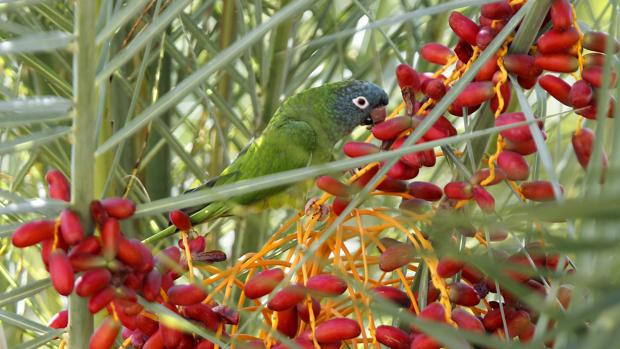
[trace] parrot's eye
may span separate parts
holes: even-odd
[[[352,100],[353,104],[355,104],[358,108],[362,109],[366,109],[368,106],[368,102],[366,98],[362,96],[358,96]]]

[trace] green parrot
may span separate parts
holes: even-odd
[[[277,110],[260,136],[243,149],[232,163],[222,171],[220,175],[192,191],[229,184],[244,180],[323,163],[330,161],[333,149],[337,142],[349,134],[358,126],[377,124],[385,119],[388,96],[382,88],[370,82],[350,80],[322,85],[306,90],[284,100]],[[290,203],[292,198],[302,199],[308,188],[308,183],[278,186],[237,196],[225,201],[212,202],[194,212],[191,216],[192,223],[197,224],[212,220],[216,218],[260,210],[266,208],[276,208]],[[156,235],[161,238],[174,233],[174,227],[169,227]]]

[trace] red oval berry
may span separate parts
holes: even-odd
[[[475,184],[480,184],[486,180],[490,175],[490,171],[487,167],[478,171],[474,175],[470,180],[470,183]],[[506,179],[506,175],[504,171],[500,168],[495,168],[494,179],[490,182],[485,184],[485,186],[490,186],[495,185]]]
[[[152,302],[156,300],[160,297],[160,291],[162,283],[162,276],[160,272],[157,268],[153,268],[147,275],[145,278],[142,293],[144,297],[147,301]]]
[[[436,340],[429,336],[423,333],[417,333],[413,338],[410,349],[411,348],[420,349],[439,349],[442,347],[441,346]]]
[[[48,171],[45,178],[48,184],[48,194],[50,198],[67,202],[70,202],[71,198],[70,183],[61,171],[54,169],[49,171]]]
[[[591,129],[586,128],[582,128],[579,132],[574,133],[572,137],[572,145],[576,156],[578,161],[583,168],[586,169],[589,163],[592,152],[592,148],[594,144],[595,136]],[[601,156],[601,165],[603,169],[607,169],[607,155],[603,149]]]
[[[563,104],[567,106],[571,106],[570,97],[569,98],[571,87],[569,84],[560,78],[552,75],[543,75],[538,81],[541,87],[557,100]]]
[[[95,314],[108,305],[113,299],[115,295],[115,290],[112,286],[108,286],[91,296],[88,301],[88,309],[91,314]]]
[[[456,282],[447,286],[450,300],[456,304],[464,306],[473,306],[477,305],[480,301],[480,297],[474,288],[464,283],[460,282]]]
[[[535,66],[543,70],[546,70],[561,73],[568,73],[575,72],[579,67],[578,59],[571,55],[567,54],[540,54],[535,57]]]
[[[515,127],[499,132],[503,137],[513,142],[523,142],[528,141],[532,139],[532,135],[530,131],[528,124],[520,126]],[[515,112],[513,113],[507,113],[501,114],[496,120],[494,125],[499,126],[509,125],[514,123],[518,123],[526,121],[525,115],[521,112]],[[539,127],[542,127],[542,123],[539,121]]]
[[[409,335],[405,332],[397,327],[386,325],[381,325],[376,328],[375,335],[378,342],[392,349],[409,349],[410,343],[411,341]]]
[[[548,181],[532,181],[532,182],[521,183],[521,191],[525,198],[535,201],[550,201],[555,200],[555,198],[552,184]]]
[[[267,307],[272,310],[277,311],[282,311],[290,308],[296,305],[304,299],[306,298],[307,292],[306,288],[300,285],[293,284],[295,285],[289,285],[280,290],[272,299],[268,302]]]
[[[507,71],[516,75],[520,77],[535,77],[541,74],[541,69],[535,65],[535,58],[526,54],[511,54],[504,57],[503,60],[504,65]]]
[[[401,89],[410,88],[415,91],[418,91],[420,87],[420,81],[417,72],[410,66],[406,64],[399,64],[396,69],[396,74],[399,85]]]
[[[322,190],[332,195],[340,197],[346,197],[350,196],[351,192],[350,188],[346,185],[334,178],[330,176],[320,176],[316,181],[317,187]]]
[[[290,338],[294,338],[297,333],[299,325],[298,315],[296,306],[282,311],[277,312],[277,320],[278,318],[277,327],[277,331]]]
[[[497,34],[497,31],[493,28],[489,26],[483,26],[477,34],[476,39],[476,44],[479,48],[483,50],[487,48],[489,44],[490,44]],[[498,59],[494,55],[491,59],[497,66],[496,60]]]
[[[446,46],[438,43],[427,43],[421,48],[420,53],[421,57],[427,61],[431,63],[442,65],[446,65],[448,62],[455,54],[453,50]]]
[[[412,127],[412,118],[408,116],[398,116],[385,121],[376,125],[372,129],[372,133],[374,137],[380,140],[390,140],[394,139],[403,132],[408,129]]]
[[[589,83],[594,87],[599,88],[603,86],[603,66],[591,66],[585,68],[582,73],[582,78]],[[615,87],[617,79],[616,72],[612,71],[611,70],[610,75],[609,87],[611,88]]]
[[[70,262],[64,250],[60,249],[56,249],[49,255],[49,272],[54,288],[60,295],[67,296],[73,291],[74,283],[74,272]]]
[[[111,275],[110,271],[104,268],[100,268],[87,271],[78,278],[76,282],[76,292],[79,296],[84,297],[88,297],[98,292],[107,286],[111,279]]]
[[[438,262],[437,267],[437,273],[440,277],[444,278],[448,278],[453,276],[462,270],[464,264],[462,261],[456,260],[449,258],[444,257]]]
[[[350,157],[358,157],[376,153],[380,152],[380,148],[373,144],[365,142],[356,142],[352,141],[344,144],[343,150],[346,155]]]
[[[80,221],[80,217],[75,212],[68,209],[66,209],[61,212],[59,219],[60,219],[60,230],[62,234],[64,240],[67,244],[72,245],[76,244],[82,240],[84,236],[83,228]]]
[[[537,41],[537,46],[540,53],[545,54],[562,53],[564,52],[576,44],[579,40],[579,33],[575,28],[571,28],[563,31],[557,30],[551,30],[541,36]]]
[[[143,255],[138,245],[142,243],[138,240],[130,240],[120,237],[116,258],[121,261],[125,264],[137,270],[139,270],[144,263]]]
[[[117,336],[120,330],[120,323],[116,321],[110,317],[106,317],[99,327],[95,331],[92,335],[89,342],[89,349],[109,349],[113,346]]]
[[[430,182],[423,182],[415,181],[410,183],[409,183],[407,188],[409,193],[415,197],[428,201],[437,201],[441,199],[443,195],[442,189],[436,185]]]
[[[459,12],[454,11],[450,14],[448,22],[450,26],[456,35],[463,40],[472,46],[476,45],[476,36],[480,29],[478,25],[470,19]]]
[[[22,248],[34,245],[44,240],[54,238],[55,221],[49,220],[41,220],[39,221],[33,221],[25,223],[16,229],[12,236],[12,241],[13,245],[19,248]]]
[[[175,285],[169,288],[167,292],[168,300],[171,304],[180,305],[186,306],[196,304],[202,302],[207,296],[206,292],[196,285],[192,284],[186,284],[182,285]]]
[[[454,200],[470,200],[473,196],[471,186],[468,182],[449,182],[444,188],[444,192],[447,197]]]
[[[446,314],[444,306],[438,302],[434,302],[429,304],[420,312],[419,317],[422,319],[438,322],[446,322]]]
[[[419,171],[419,167],[412,167],[403,162],[404,161],[399,161],[394,164],[386,174],[390,179],[397,180],[406,180],[414,178],[418,175]]]
[[[500,152],[498,157],[497,162],[499,166],[510,180],[526,180],[529,176],[529,166],[527,162],[523,156],[515,152],[508,150],[504,150]]]
[[[452,320],[456,323],[459,328],[469,331],[483,333],[485,332],[485,328],[483,324],[477,317],[472,314],[461,308],[455,308],[452,312],[451,316]]]
[[[514,12],[511,6],[507,0],[501,0],[503,1],[498,1],[482,5],[480,11],[482,16],[491,19],[498,20],[510,18]]]
[[[391,286],[379,286],[372,289],[371,291],[381,298],[391,301],[404,308],[409,308],[411,305],[411,301],[407,294],[403,291]]]
[[[573,13],[571,3],[567,0],[553,0],[550,11],[551,20],[554,29],[559,30],[566,30],[570,28],[573,24]]]
[[[175,210],[169,213],[169,219],[177,228],[178,229],[182,231],[187,231],[191,230],[192,226],[191,221],[188,215],[188,214],[183,211],[179,210]]]
[[[333,318],[322,323],[317,326],[315,332],[315,337],[319,343],[331,343],[358,337],[361,333],[361,329],[358,323],[352,319],[344,318]]]
[[[48,324],[48,327],[56,329],[63,329],[67,327],[68,325],[68,310],[62,310],[54,315],[50,320]]]
[[[105,258],[109,260],[113,259],[116,255],[118,251],[119,246],[122,235],[119,224],[117,220],[113,218],[109,218],[104,224],[101,230],[102,251]]]
[[[331,208],[333,213],[338,216],[342,213],[349,204],[350,200],[347,198],[340,197],[336,197],[333,202]]]
[[[583,56],[584,62],[584,68],[592,67],[593,66],[597,66],[602,67],[604,64],[606,60],[606,55],[603,53],[593,52],[591,53],[586,54]]]
[[[131,200],[124,198],[108,198],[100,201],[109,216],[119,219],[124,219],[132,216],[136,209],[135,203]]]
[[[332,297],[340,295],[347,290],[347,283],[341,278],[334,275],[328,274],[321,274],[310,277],[305,285],[308,289],[313,291],[318,292],[319,295],[324,296]]]
[[[602,53],[605,53],[607,42],[610,38],[608,33],[594,31],[590,31],[585,33],[583,39],[583,47],[589,50]],[[613,39],[611,50],[612,53],[616,53],[620,52],[620,43],[615,39]]]
[[[297,312],[300,318],[306,323],[310,323],[310,312],[309,308],[310,308],[315,319],[317,319],[320,314],[321,310],[321,305],[316,299],[312,298],[311,306],[309,307],[307,303],[303,301],[297,304]]]
[[[244,287],[244,293],[248,299],[254,299],[259,298],[272,292],[275,287],[283,280],[285,276],[283,271],[280,269],[268,269],[254,275],[250,280],[249,279],[246,283]]]
[[[411,263],[415,260],[415,251],[413,247],[407,244],[398,244],[391,246],[387,247],[381,254],[379,258],[379,266],[381,270],[387,272],[392,271]]]
[[[444,83],[441,79],[435,78],[431,78],[424,81],[422,85],[422,92],[429,98],[437,100],[441,99],[447,93],[447,89]]]
[[[588,82],[584,80],[578,80],[572,86],[569,94],[569,98],[571,103],[573,107],[578,108],[582,108],[586,107],[591,104],[594,96],[594,92],[592,88]]]
[[[492,82],[488,81],[477,81],[469,84],[459,95],[453,103],[457,105],[463,107],[471,107],[479,105],[490,99],[494,96],[494,86]]]

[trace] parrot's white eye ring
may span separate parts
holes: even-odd
[[[359,97],[355,97],[352,101],[354,105],[361,109],[367,109],[369,104],[366,98],[362,96],[357,96]]]

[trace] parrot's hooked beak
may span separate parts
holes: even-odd
[[[370,114],[370,121],[367,125],[371,127],[384,121],[387,117],[386,106],[380,106],[382,107],[377,107],[372,110]]]

